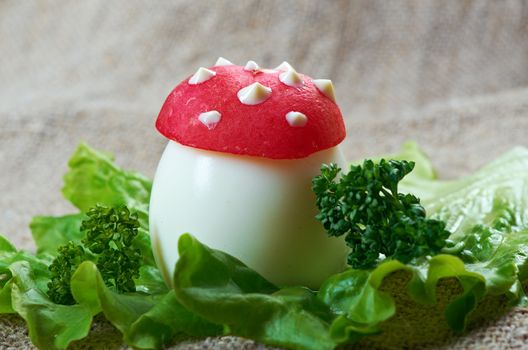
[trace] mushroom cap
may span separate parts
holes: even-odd
[[[243,66],[227,65],[208,68],[209,73],[199,70],[195,76],[199,74],[206,78],[191,80],[192,76],[177,85],[167,98],[162,107],[156,122],[156,129],[166,137],[187,146],[207,150],[276,159],[287,159],[304,158],[313,153],[336,146],[345,138],[346,132],[341,112],[333,99],[318,88],[310,77],[299,73],[303,85],[291,86],[281,81],[279,75],[285,71],[263,69],[249,70]],[[271,94],[265,95],[269,89],[256,91],[257,100],[251,100],[252,104],[244,104],[238,91],[258,82],[263,86],[271,89]],[[293,123],[292,114],[298,118]],[[298,120],[299,115],[303,120]]]

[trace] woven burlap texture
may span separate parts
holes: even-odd
[[[154,130],[153,122],[166,95],[179,82],[199,67],[212,65],[219,55],[241,64],[252,58],[262,66],[274,67],[286,59],[302,72],[314,77],[333,79],[349,134],[344,143],[345,153],[351,160],[396,151],[407,138],[417,140],[432,159],[441,177],[450,178],[466,175],[516,145],[527,145],[528,109],[528,3],[519,0],[499,1],[175,1],[168,2],[135,1],[29,1],[3,0],[0,6],[0,231],[22,248],[33,249],[27,224],[32,216],[39,214],[64,214],[73,210],[60,196],[62,177],[69,156],[81,140],[115,154],[120,165],[152,176],[166,140]],[[518,309],[462,338],[452,341],[449,347],[462,349],[521,348],[528,340],[528,323],[525,310]],[[15,317],[1,317],[0,322],[0,348],[19,348],[30,347],[23,321]],[[91,337],[76,347],[119,346],[118,333],[103,323],[96,323]],[[229,337],[178,346],[183,348],[258,349],[258,344]]]

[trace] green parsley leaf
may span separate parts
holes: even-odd
[[[95,261],[105,283],[111,288],[118,292],[132,292],[136,290],[134,279],[139,277],[139,271],[141,264],[141,252],[131,244],[138,233],[139,223],[137,214],[131,213],[125,205],[115,208],[109,208],[99,205],[87,211],[87,218],[82,221],[80,229],[85,236],[80,245],[70,242],[58,248],[58,256],[54,259],[49,268],[51,273],[51,280],[48,285],[48,295],[50,299],[59,304],[70,305],[75,303],[70,286],[72,275],[83,261]]]
[[[425,209],[421,206],[419,198],[410,194],[398,193],[398,183],[414,169],[414,162],[381,159],[379,163],[375,163],[371,160],[365,160],[362,165],[352,166],[348,173],[338,178],[341,169],[334,164],[322,166],[320,175],[313,178],[313,190],[317,196],[316,204],[320,211],[316,217],[323,225],[329,235],[337,237],[344,236],[347,244],[352,249],[347,262],[354,268],[364,269],[376,266],[384,257],[396,259],[406,264],[415,258],[437,254],[445,245],[450,232],[446,230],[444,222],[426,218]]]

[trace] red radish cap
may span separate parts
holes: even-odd
[[[288,63],[284,62],[274,70],[262,69],[254,61],[250,61],[244,66],[236,66],[221,57],[213,68],[201,68],[193,75],[178,85],[167,98],[159,114],[156,124],[158,131],[168,138],[187,146],[214,151],[277,159],[290,159],[307,157],[311,154],[338,145],[345,137],[345,128],[341,112],[335,102],[333,87],[330,80],[323,79],[315,80],[305,75],[297,73]]]

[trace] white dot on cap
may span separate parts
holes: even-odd
[[[288,69],[287,71],[282,72],[279,76],[279,80],[284,84],[288,86],[295,87],[300,87],[304,84],[300,76],[296,71],[292,69]]]
[[[314,79],[313,82],[317,89],[323,94],[327,97],[334,102],[336,102],[335,99],[335,95],[333,85],[331,80],[327,79]]]
[[[246,105],[255,105],[263,102],[267,100],[271,96],[272,90],[270,87],[267,87],[257,82],[243,88],[238,91],[237,96],[239,98],[240,102]]]
[[[308,120],[307,116],[301,112],[291,111],[286,114],[285,117],[289,125],[293,127],[304,127],[306,124]]]
[[[219,57],[216,62],[214,66],[216,67],[219,66],[224,66],[235,65],[230,61],[228,60],[223,57]]]
[[[203,67],[200,67],[197,71],[189,80],[189,84],[194,85],[196,85],[204,82],[210,79],[216,75],[216,72]]]
[[[214,129],[221,119],[221,115],[218,111],[214,110],[202,113],[198,116],[199,121],[204,125],[210,130]]]
[[[255,61],[251,60],[247,62],[244,68],[245,71],[252,71],[252,72],[256,71],[260,69],[259,65],[255,62]]]
[[[275,70],[284,71],[290,70],[291,69],[295,70],[288,62],[284,61],[283,61],[280,65],[275,68]]]

